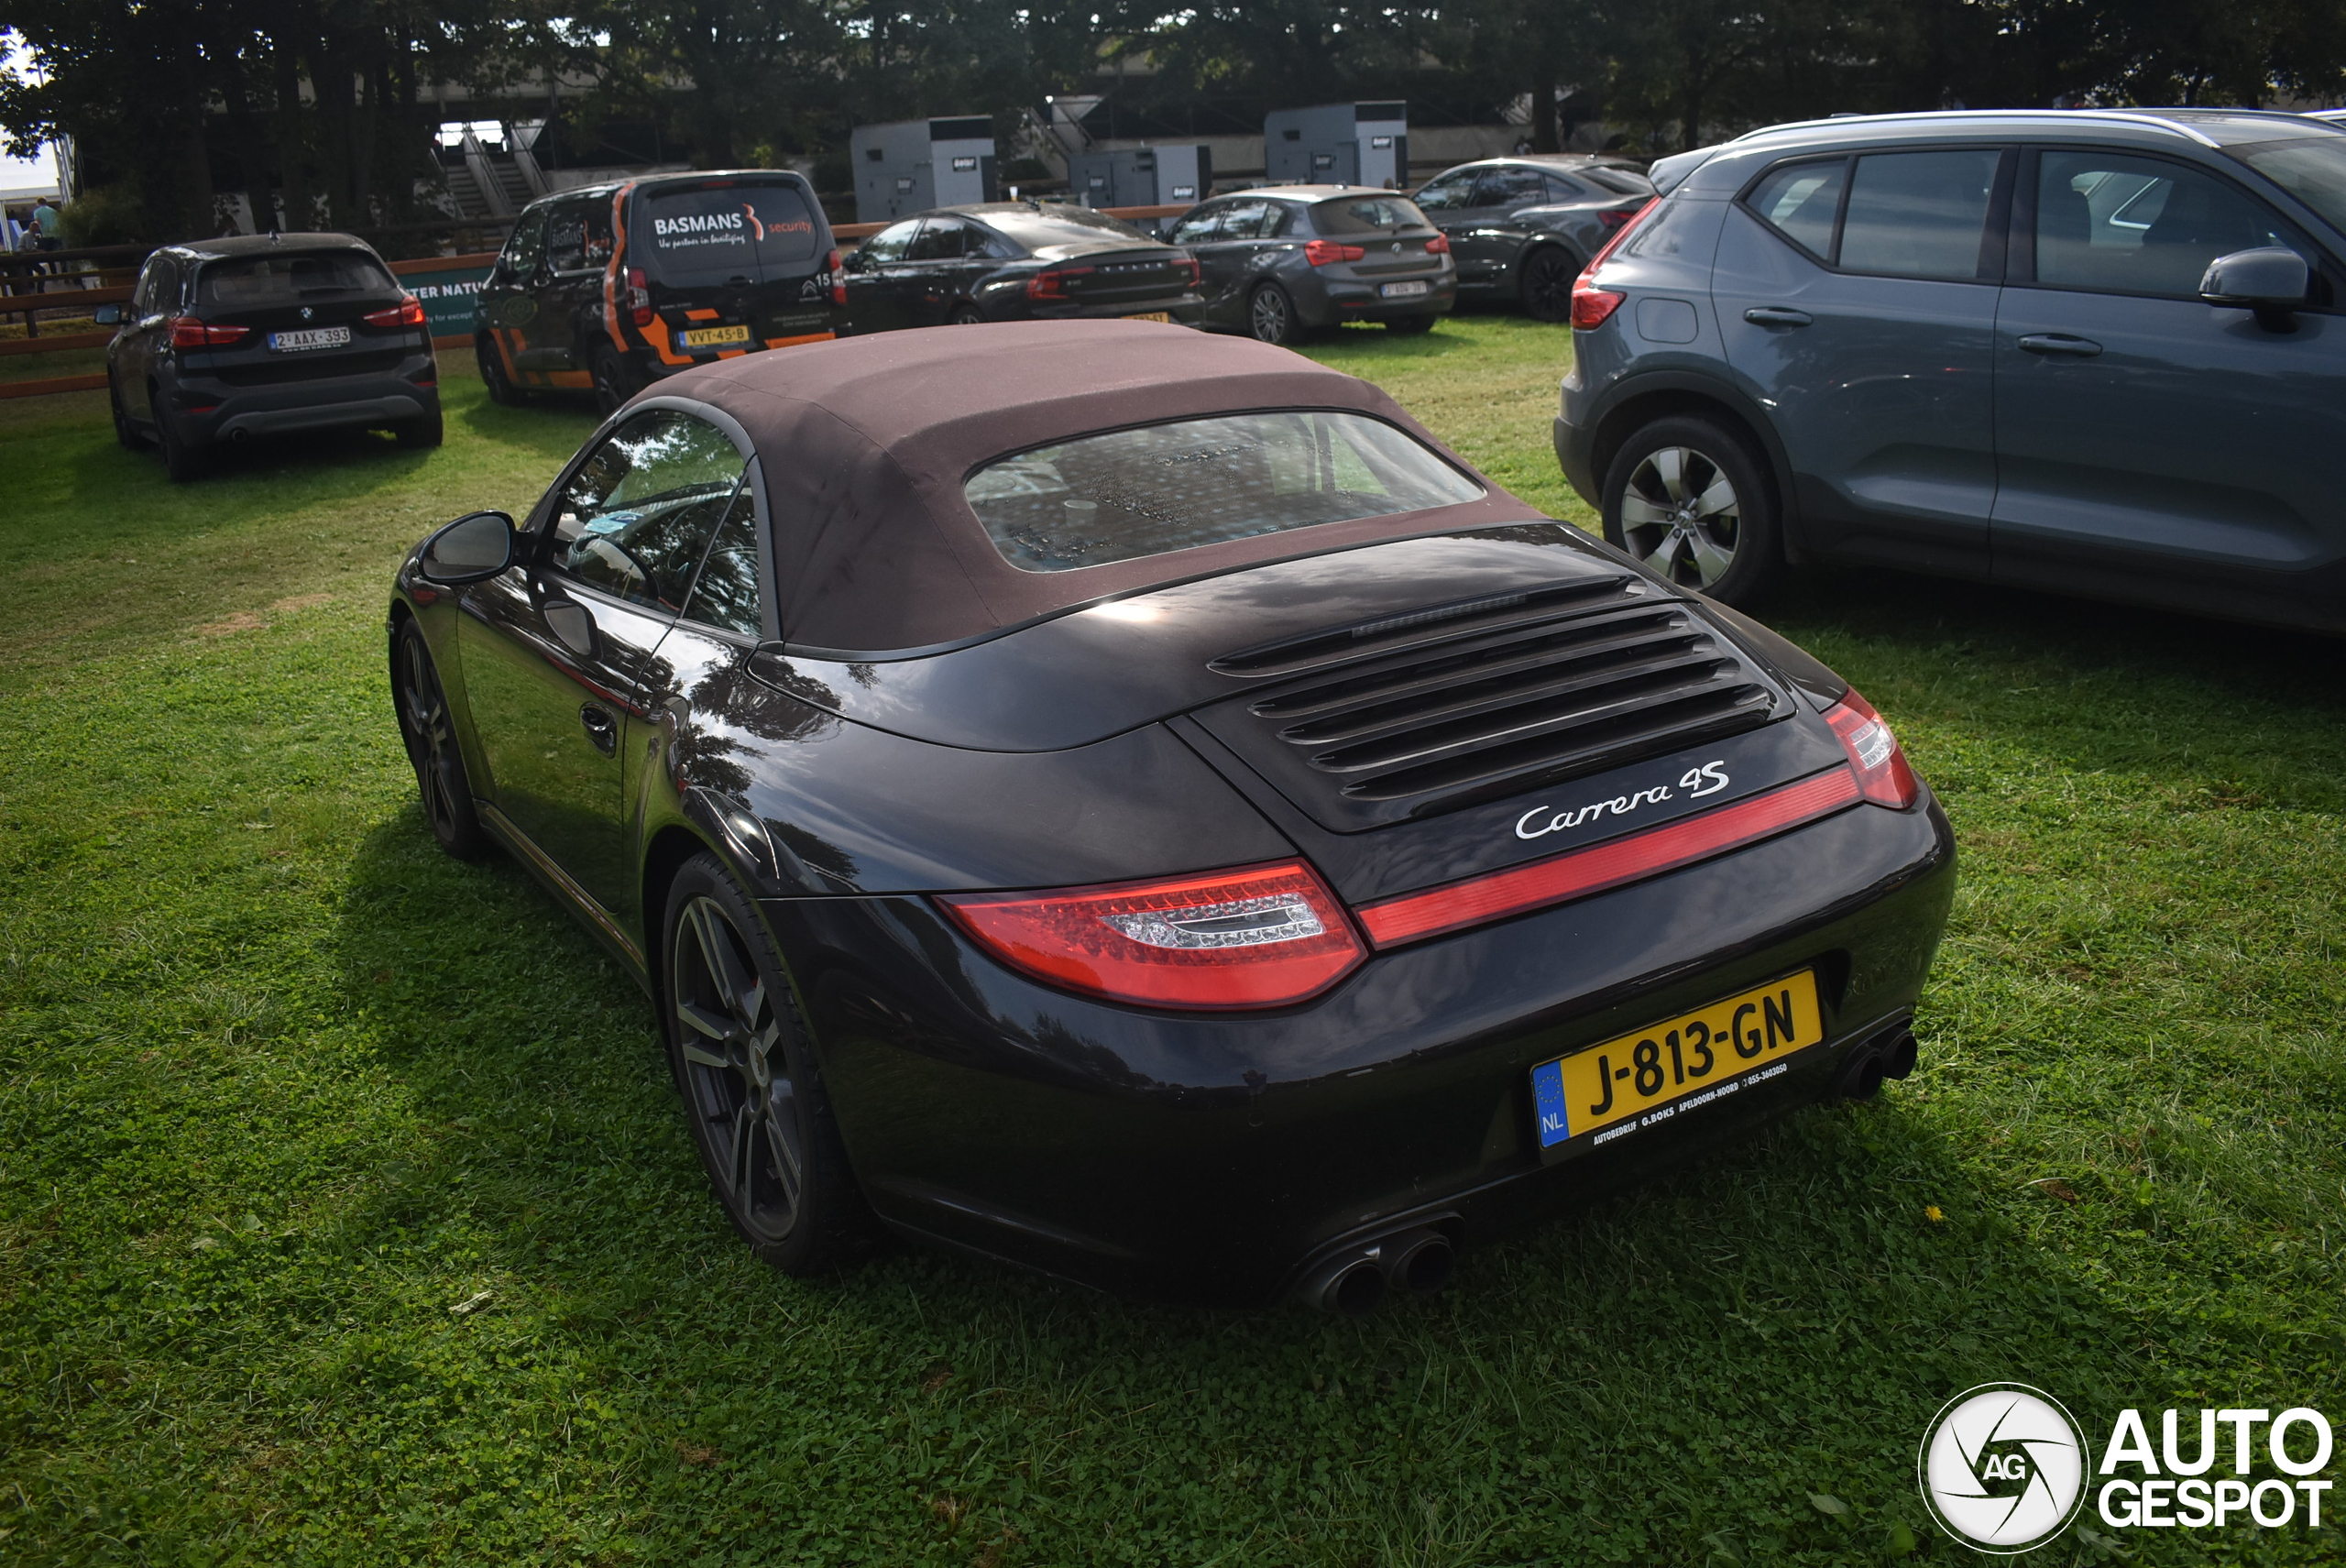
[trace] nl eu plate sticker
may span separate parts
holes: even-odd
[[[1561,1061],[1552,1061],[1536,1068],[1532,1076],[1540,1143],[1544,1149],[1571,1137]]]

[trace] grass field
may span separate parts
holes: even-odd
[[[1465,1256],[1454,1289],[1365,1319],[1164,1310],[909,1250],[812,1284],[751,1262],[705,1189],[641,997],[516,866],[460,867],[431,848],[395,739],[382,674],[382,587],[400,549],[434,521],[483,504],[521,510],[592,424],[584,409],[495,409],[448,356],[449,444],[424,455],[357,436],[261,452],[189,488],[115,446],[99,395],[0,404],[0,693],[11,716],[0,795],[0,1563],[767,1563],[1435,1565],[1976,1561],[1933,1530],[1914,1492],[1914,1444],[1944,1399],[1989,1379],[2035,1383],[2102,1433],[2121,1406],[2346,1407],[2346,1047],[2341,1046],[2346,729],[2338,643],[1881,575],[1805,578],[1771,618],[1855,680],[1895,723],[1962,837],[1964,889],[1922,1014],[1923,1068],[1874,1105],[1814,1110],[1683,1175]],[[1566,333],[1472,316],[1415,341],[1357,331],[1312,352],[1376,380],[1519,494],[1580,520],[1545,444]],[[2090,1517],[2036,1562],[2338,1562],[2336,1530],[2104,1531]]]

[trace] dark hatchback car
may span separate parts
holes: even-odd
[[[1747,604],[1790,562],[1821,558],[1879,564],[2334,631],[2346,630],[2346,499],[2316,455],[2346,444],[2346,132],[2298,115],[2241,110],[1934,113],[1777,127],[1656,166],[1669,193],[1579,285],[1573,370],[1564,378],[1555,441],[1565,475],[1603,513],[1607,535],[1674,580]]]
[[[1457,166],[1433,178],[1414,194],[1418,205],[1449,239],[1455,257],[1461,302],[1512,302],[1538,320],[1558,322],[1568,319],[1572,282],[1590,258],[1655,195],[1652,184],[1636,164],[1598,155],[1523,155]]]
[[[739,1230],[773,1264],[804,1273],[832,1266],[878,1221],[900,1233],[1118,1290],[1200,1301],[1371,1304],[1387,1285],[1438,1286],[1455,1246],[1565,1200],[1632,1180],[1821,1095],[1865,1095],[1913,1065],[1911,1015],[1955,887],[1949,828],[1864,699],[1792,646],[1492,487],[1372,386],[1265,345],[1141,323],[1067,322],[850,340],[695,371],[624,409],[566,466],[517,532],[500,513],[462,518],[419,545],[399,570],[388,622],[396,706],[434,832],[460,856],[504,845],[583,919],[651,993],[708,1175]]]
[[[748,170],[646,178],[589,187],[542,198],[524,209],[477,297],[475,352],[492,399],[511,404],[535,389],[591,391],[605,412],[663,377],[717,359],[833,336],[835,250],[828,219],[806,179],[789,170]]]
[[[226,237],[158,249],[145,262],[127,306],[100,306],[96,322],[118,328],[106,351],[106,378],[115,428],[122,444],[136,451],[158,445],[174,482],[205,473],[216,445],[254,436],[340,428],[389,428],[404,445],[437,446],[443,434],[436,361],[422,306],[401,288],[376,251],[352,235],[321,233]]]
[[[1455,279],[1447,241],[1409,200],[1387,192],[1344,186],[1288,186],[1238,192],[1205,202],[1179,218],[1168,237],[1189,249],[1200,264],[1207,327],[1245,332],[1261,341],[1285,345],[1313,331],[1349,321],[1376,322],[1402,334],[1428,331],[1454,304]]]
[[[1187,254],[1104,214],[1069,205],[1010,202],[935,209],[882,229],[847,257],[840,274],[848,329],[859,334],[915,327],[1031,319],[1132,317],[1195,326],[1200,319],[1197,266]]]

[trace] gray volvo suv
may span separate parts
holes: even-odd
[[[1969,576],[2327,630],[2346,630],[2346,487],[2327,466],[2346,453],[2346,129],[2297,115],[2235,110],[1949,113],[1848,118],[1775,127],[1656,164],[1657,201],[1594,260],[1574,287],[1575,365],[1563,382],[1555,447],[1568,480],[1602,514],[1607,537],[1675,578],[1731,603],[1749,604],[1788,564],[1823,557]]]

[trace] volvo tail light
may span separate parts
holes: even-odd
[[[846,305],[847,292],[844,279],[843,258],[840,251],[835,248],[828,252],[826,260],[826,268],[829,284],[829,300],[835,305]]]
[[[1175,269],[1182,275],[1186,287],[1196,288],[1201,280],[1201,264],[1193,258],[1184,258],[1175,260]]]
[[[1593,281],[1597,271],[1647,216],[1661,207],[1658,199],[1623,217],[1613,234],[1574,281],[1571,302],[1571,321],[1575,330],[1591,330],[1602,325],[1626,299],[1622,293],[1597,289]]]
[[[1863,696],[1852,687],[1825,717],[1844,745],[1866,800],[1900,810],[1912,806],[1919,794],[1919,784],[1894,734]]]
[[[1602,227],[1609,235],[1629,223],[1644,210],[1644,204],[1635,208],[1608,209],[1599,212],[1596,215]]]
[[[1449,238],[1445,235],[1436,234],[1425,242],[1424,249],[1427,254],[1439,255],[1451,253],[1452,247]]]
[[[653,317],[646,272],[640,269],[629,269],[626,275],[628,289],[627,301],[633,324],[640,329],[652,324]]]
[[[1327,989],[1364,960],[1365,951],[1332,894],[1307,864],[1299,860],[1170,878],[1035,893],[943,896],[937,901],[954,921],[993,957],[1014,969],[1063,988],[1107,999],[1174,1009],[1266,1008],[1298,1003]]]
[[[1304,247],[1307,262],[1314,267],[1364,259],[1366,254],[1365,247],[1316,238],[1307,243]]]
[[[1060,267],[1045,269],[1029,278],[1025,286],[1025,293],[1030,300],[1064,301],[1069,299],[1068,284],[1070,280],[1091,274],[1096,269],[1091,267]]]
[[[247,326],[207,324],[193,317],[181,316],[170,319],[169,325],[170,345],[175,348],[188,349],[231,345],[244,338],[252,330]]]
[[[398,305],[367,313],[360,318],[367,324],[378,327],[423,326],[427,319],[422,302],[411,294],[403,298]]]

